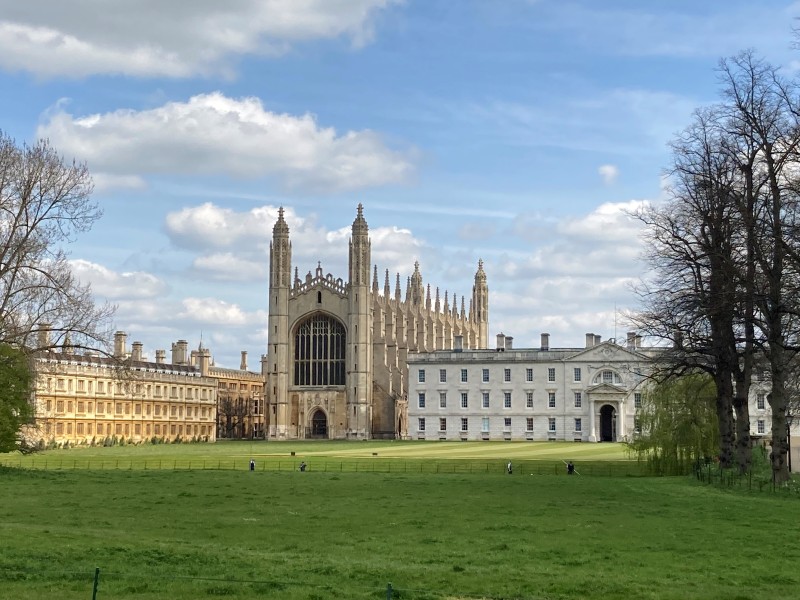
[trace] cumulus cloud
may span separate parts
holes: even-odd
[[[605,185],[609,185],[614,184],[619,174],[619,169],[614,165],[610,164],[606,164],[598,167],[598,173],[601,177]]]
[[[185,319],[212,325],[225,325],[238,326],[248,324],[253,324],[267,320],[262,311],[248,313],[236,304],[215,298],[206,297],[204,298],[190,297],[182,299],[182,310],[175,316],[180,319]]]
[[[389,6],[400,4],[399,0],[250,0],[232,2],[198,0],[191,3],[191,10],[181,3],[145,0],[134,3],[87,0],[77,3],[55,3],[44,0],[0,0],[0,68],[11,71],[27,71],[43,77],[83,77],[95,74],[118,74],[145,77],[184,77],[231,73],[233,58],[246,55],[276,55],[284,52],[297,43],[319,39],[349,38],[355,48],[368,43],[373,37],[376,17]]]
[[[113,300],[128,298],[142,299],[158,297],[168,292],[169,287],[164,281],[152,274],[140,271],[118,273],[99,264],[84,260],[79,259],[69,261],[73,271],[80,281],[91,284],[94,294]]]
[[[265,261],[247,260],[228,251],[227,253],[216,253],[197,257],[193,263],[193,267],[205,277],[218,281],[242,281],[255,280],[259,281],[266,280],[268,273],[268,266]]]
[[[142,176],[150,174],[226,175],[237,178],[275,177],[287,187],[337,192],[406,181],[413,171],[414,150],[396,151],[386,146],[376,132],[366,130],[338,133],[332,128],[320,126],[312,114],[298,116],[268,111],[258,98],[230,98],[219,92],[194,96],[186,102],[172,102],[149,110],[137,111],[128,109],[80,117],[65,112],[63,104],[54,108],[38,128],[37,136],[50,139],[63,153],[86,161],[105,184],[140,185]]]

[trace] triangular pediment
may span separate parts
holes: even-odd
[[[606,383],[601,383],[587,388],[585,392],[595,395],[612,395],[627,394],[628,390],[622,386]]]
[[[625,362],[647,360],[647,358],[641,354],[630,350],[613,342],[607,341],[595,346],[580,351],[565,360],[570,361],[593,362],[611,363],[620,361]]]

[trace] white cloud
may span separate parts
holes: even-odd
[[[619,169],[614,165],[610,164],[606,164],[598,167],[598,173],[601,177],[605,185],[609,185],[614,184],[619,174]]]
[[[268,266],[265,260],[259,261],[248,260],[229,252],[227,253],[216,253],[197,257],[193,263],[193,267],[206,278],[218,281],[265,281],[268,275]]]
[[[141,299],[154,298],[168,293],[169,287],[164,281],[152,274],[140,271],[118,273],[96,263],[80,259],[69,261],[73,271],[80,281],[90,284],[95,294],[112,300],[125,299]]]
[[[154,0],[110,3],[106,0],[87,0],[77,3],[52,2],[47,0],[0,0],[0,68],[11,71],[28,71],[43,77],[83,77],[95,74],[117,74],[137,76],[181,77],[231,73],[233,59],[246,55],[273,55],[283,53],[296,43],[322,39],[349,38],[356,48],[367,43],[373,38],[375,20],[380,12],[401,2],[397,0],[246,0],[234,2],[219,2],[215,0],[194,0],[189,10],[183,3]]]
[[[266,317],[261,310],[253,313],[248,313],[235,303],[230,303],[223,300],[208,297],[204,298],[189,297],[182,300],[183,310],[176,315],[177,318],[213,325],[226,325],[236,326],[266,322]]]
[[[63,110],[63,104],[49,112],[37,132],[38,137],[49,138],[60,152],[86,162],[105,184],[139,185],[141,176],[155,174],[226,175],[237,178],[275,177],[288,187],[333,192],[404,182],[413,172],[413,151],[396,151],[385,146],[378,134],[370,130],[350,131],[339,134],[332,128],[320,126],[312,114],[297,116],[266,110],[259,99],[252,97],[237,99],[216,92],[192,97],[186,102],[171,102],[150,110],[136,111],[128,109],[76,118]]]

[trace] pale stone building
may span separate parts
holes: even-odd
[[[262,357],[262,368],[260,372],[248,371],[247,352],[242,350],[239,369],[219,367],[213,364],[209,367],[208,375],[218,381],[217,402],[217,436],[220,440],[224,438],[239,439],[261,439],[265,438],[266,406],[264,395],[265,378],[264,371],[266,358]]]
[[[172,345],[172,361],[167,363],[165,350],[157,350],[154,362],[143,359],[141,342],[134,342],[129,354],[126,347],[126,333],[116,332],[113,357],[79,354],[67,347],[60,352],[47,352],[36,357],[35,425],[25,433],[30,442],[55,442],[60,444],[101,443],[108,437],[135,443],[157,439],[172,441],[176,439],[214,441],[216,436],[216,404],[217,380],[207,375],[211,357],[206,349],[197,356],[198,364],[190,364],[187,342],[182,340]]]
[[[393,438],[407,436],[407,377],[406,358],[409,352],[423,352],[451,348],[458,338],[466,348],[486,348],[488,341],[488,286],[481,262],[478,267],[469,307],[445,294],[443,303],[437,290],[432,301],[430,286],[424,288],[418,263],[408,280],[403,298],[398,273],[392,290],[388,271],[381,291],[376,267],[372,269],[368,226],[359,204],[349,244],[349,271],[347,280],[323,273],[321,266],[301,280],[296,269],[292,278],[291,242],[282,207],[274,227],[270,251],[270,284],[269,289],[267,417],[269,437],[283,439],[321,438],[341,439]]]

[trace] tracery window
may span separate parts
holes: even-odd
[[[304,386],[345,385],[345,363],[346,335],[343,325],[338,321],[326,315],[316,314],[303,321],[297,328],[295,338],[294,365],[294,384]]]

